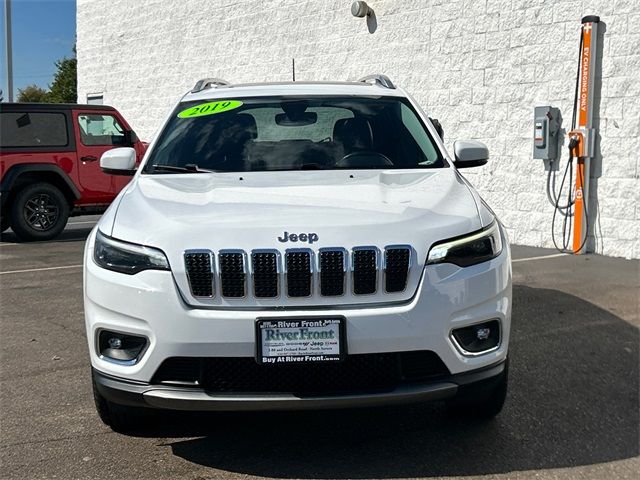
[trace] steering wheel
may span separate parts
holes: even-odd
[[[336,163],[336,167],[357,168],[370,168],[393,167],[393,162],[388,157],[378,152],[365,150],[363,151],[358,151],[347,154],[340,160]]]

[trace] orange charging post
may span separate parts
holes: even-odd
[[[572,125],[572,130],[569,134],[571,156],[577,159],[576,166],[573,241],[573,253],[584,253],[588,234],[589,219],[588,212],[590,162],[594,154],[595,134],[593,127],[593,103],[596,57],[598,37],[597,33],[600,19],[596,16],[587,16],[582,19],[580,58],[577,97],[578,107],[577,124]]]

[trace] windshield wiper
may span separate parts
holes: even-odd
[[[217,173],[213,170],[199,168],[196,164],[187,164],[183,166],[163,165],[159,164],[152,164],[151,166],[155,170],[166,171],[170,172],[191,173]]]

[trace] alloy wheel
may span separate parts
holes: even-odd
[[[24,218],[31,228],[40,231],[46,231],[54,227],[59,217],[59,208],[51,196],[45,193],[41,193],[30,198],[25,204],[23,211]]]

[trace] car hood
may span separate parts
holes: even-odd
[[[182,255],[187,249],[240,249],[246,252],[256,249],[310,248],[315,251],[328,247],[376,246],[382,250],[388,245],[412,245],[417,264],[423,265],[430,246],[435,242],[477,230],[482,227],[477,205],[469,188],[453,168],[428,170],[244,172],[240,173],[144,175],[137,176],[121,197],[111,230],[102,230],[115,238],[162,249],[169,259],[173,271],[184,269]],[[282,242],[286,232],[307,235],[313,242]],[[416,289],[420,274],[409,279]]]

